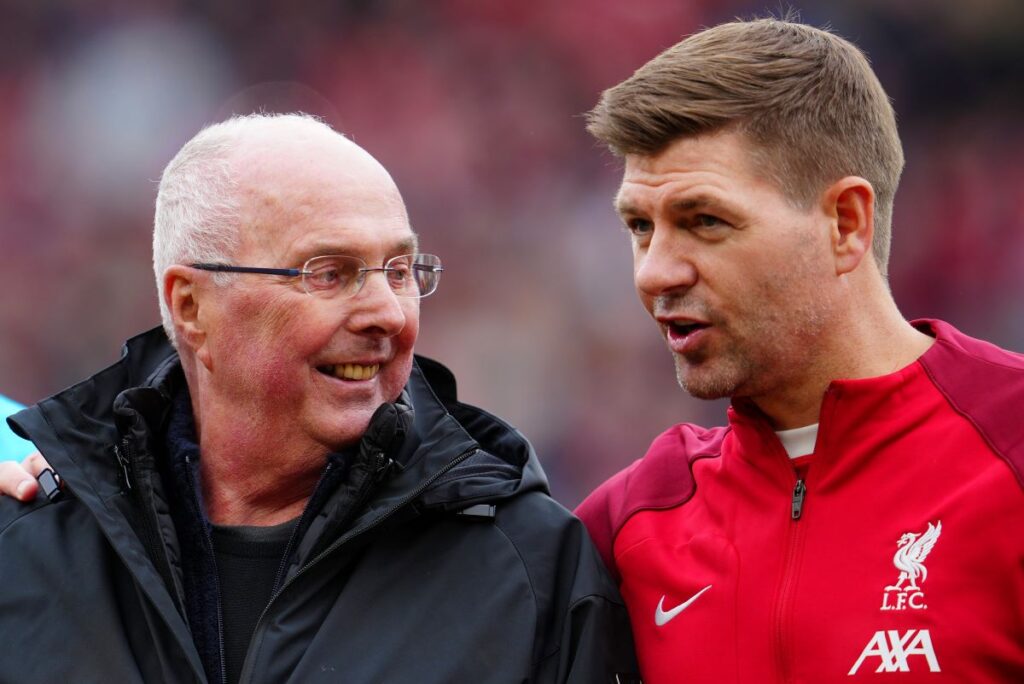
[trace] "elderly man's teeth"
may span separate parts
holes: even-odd
[[[364,380],[369,379],[375,376],[380,368],[379,364],[375,364],[367,366],[356,364],[342,364],[334,366],[334,375],[339,378],[349,380]]]

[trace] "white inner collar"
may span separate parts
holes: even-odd
[[[789,430],[775,431],[777,435],[790,458],[796,458],[813,453],[818,433],[819,423]]]

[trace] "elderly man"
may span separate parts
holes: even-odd
[[[397,188],[384,168],[365,151],[316,120],[299,116],[250,116],[208,127],[185,145],[164,172],[158,193],[154,235],[154,263],[164,328],[130,340],[120,363],[12,418],[15,428],[32,439],[64,482],[44,479],[46,494],[28,506],[0,500],[0,671],[9,679],[78,682],[567,682],[630,681],[634,664],[626,612],[581,524],[549,498],[543,475],[526,439],[498,419],[456,400],[454,379],[442,366],[412,355],[419,325],[419,298],[435,292],[442,269],[438,257],[420,253]]]
[[[578,509],[617,579],[631,615],[644,682],[1018,682],[1024,681],[1024,499],[1021,486],[1024,469],[1024,357],[968,337],[942,321],[904,321],[885,282],[893,201],[904,160],[891,105],[865,58],[853,45],[825,31],[785,21],[760,20],[719,25],[681,41],[606,93],[589,117],[589,130],[626,161],[616,206],[631,238],[636,288],[672,352],[680,385],[698,398],[732,397],[727,427],[675,426],[654,441],[647,455],[598,489]]]

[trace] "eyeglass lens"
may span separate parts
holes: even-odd
[[[427,296],[436,290],[441,270],[440,259],[433,255],[423,254],[400,255],[388,260],[382,268],[370,268],[361,258],[344,255],[332,255],[315,257],[306,262],[302,270],[304,288],[311,294],[330,297],[337,296],[345,297],[354,296],[361,288],[368,274],[378,270],[383,272],[392,291],[399,296],[419,298]]]

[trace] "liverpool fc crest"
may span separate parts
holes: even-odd
[[[899,573],[897,581],[893,584],[885,587],[881,610],[926,609],[923,592],[919,584],[927,579],[927,568],[924,563],[927,557],[935,545],[941,533],[941,520],[934,525],[929,522],[926,530],[921,533],[904,533],[897,542],[898,549],[893,558],[893,562]]]

